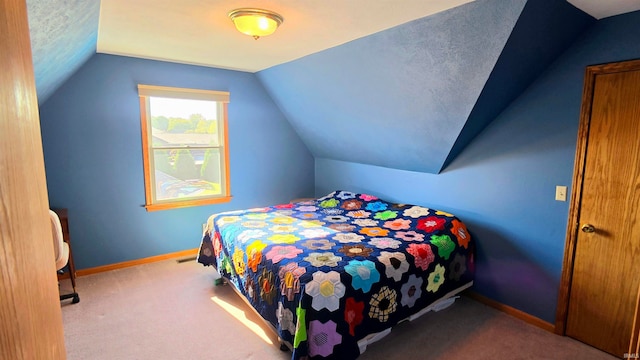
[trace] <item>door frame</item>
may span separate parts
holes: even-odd
[[[570,204],[562,270],[556,314],[555,329],[556,334],[565,335],[569,304],[569,300],[579,225],[579,221],[584,176],[584,172],[589,133],[596,76],[604,74],[640,70],[640,59],[618,62],[587,66],[585,72],[583,92],[574,166]]]

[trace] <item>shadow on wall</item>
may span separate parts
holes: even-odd
[[[476,277],[472,290],[488,298],[499,299],[501,303],[510,304],[519,304],[523,298],[531,298],[550,299],[546,301],[541,301],[527,304],[526,309],[518,309],[531,314],[541,314],[549,311],[557,297],[557,290],[548,284],[558,284],[558,277],[538,264],[538,260],[528,255],[526,250],[520,248],[512,241],[508,235],[498,229],[473,221],[464,220],[476,245]],[[550,318],[545,318],[544,321],[551,322]]]
[[[453,161],[442,173],[451,172],[469,167],[482,166],[494,167],[496,163],[509,158],[519,159],[533,155],[539,156],[545,153],[562,153],[565,160],[570,161],[567,165],[562,166],[569,171],[564,171],[564,176],[572,174],[573,156],[576,144],[581,101],[582,71],[572,73],[571,87],[560,88],[551,78],[543,79],[527,90],[520,98],[515,101],[482,133],[470,144],[468,148]],[[553,162],[546,162],[546,165],[553,165]],[[567,106],[567,104],[577,104],[574,106]]]

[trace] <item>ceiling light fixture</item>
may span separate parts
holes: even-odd
[[[282,24],[284,20],[282,16],[274,12],[267,10],[252,8],[241,8],[230,11],[228,15],[235,25],[238,31],[247,35],[253,36],[256,40],[260,37],[270,35]]]

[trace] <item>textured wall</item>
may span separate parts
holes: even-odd
[[[466,222],[478,245],[476,290],[484,295],[550,322],[554,322],[565,240],[569,203],[554,201],[555,185],[571,186],[585,66],[589,65],[640,58],[640,11],[598,21],[556,61],[504,111],[439,175],[396,170],[325,159],[316,159],[316,195],[324,194],[337,188],[371,193],[393,201],[416,203],[453,212]]]
[[[259,72],[260,79],[315,156],[400,169],[437,173],[441,168],[482,90],[525,4],[526,0],[478,0],[471,3],[350,42],[346,44]]]
[[[595,22],[594,18],[581,11],[577,11],[572,5],[563,0],[529,0],[525,6],[494,68],[470,114],[467,121],[445,161],[444,167],[451,163],[462,150],[512,101],[519,96],[534,79],[545,69],[582,33]]]
[[[48,189],[51,206],[68,208],[74,256],[80,269],[195,248],[199,245],[202,224],[215,212],[276,204],[313,194],[314,172],[313,157],[264,90],[254,74],[101,54],[96,54],[56,92],[40,109]],[[230,91],[228,127],[232,202],[223,204],[150,212],[145,211],[139,102],[137,87],[139,83],[146,84]]]
[[[46,101],[56,89],[96,52],[97,36],[100,6],[100,1],[96,0],[87,1],[77,0],[49,0],[45,1],[33,0],[27,0],[28,13],[32,52],[38,97],[40,105]]]

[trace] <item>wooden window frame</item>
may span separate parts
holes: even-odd
[[[229,93],[220,91],[204,90],[138,84],[138,89],[140,104],[144,180],[145,190],[145,207],[147,211],[154,211],[197,206],[223,203],[231,201],[228,141],[228,111]],[[149,107],[149,98],[155,96],[182,99],[215,101],[222,104],[222,119],[218,119],[222,124],[222,136],[218,139],[222,142],[219,146],[223,163],[220,168],[224,171],[223,179],[224,183],[222,187],[223,191],[222,196],[181,200],[166,200],[158,201],[154,199],[154,178],[151,173],[153,169],[152,162],[153,147],[151,141]]]

